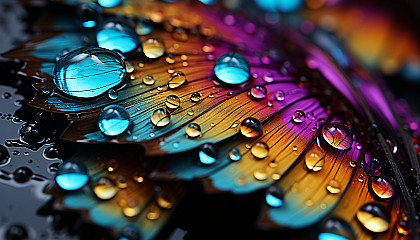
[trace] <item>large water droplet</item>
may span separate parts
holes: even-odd
[[[174,72],[168,82],[168,87],[172,89],[176,88],[180,86],[186,82],[186,77],[184,73],[180,72],[176,72],[175,74]]]
[[[151,24],[145,21],[138,21],[135,28],[137,34],[141,36],[144,35],[150,34],[153,30],[153,28]]]
[[[284,193],[279,187],[275,186],[270,186],[267,190],[265,199],[267,204],[272,207],[276,207],[274,208],[280,207],[283,205]]]
[[[176,110],[179,106],[180,108],[180,98],[178,96],[174,95],[171,95],[167,96],[165,103],[166,107],[171,111],[172,111]]]
[[[241,122],[241,124],[240,129],[242,134],[246,137],[251,138],[259,136],[262,132],[262,126],[261,122],[257,119],[255,118],[249,117],[245,119]]]
[[[249,93],[252,98],[256,100],[259,100],[264,99],[267,95],[267,90],[265,86],[263,85],[256,85],[252,87]]]
[[[112,198],[117,194],[118,190],[118,189],[114,182],[108,178],[106,177],[102,177],[97,180],[96,181],[93,190],[96,196],[100,199],[104,200],[108,200]]]
[[[237,148],[233,148],[229,153],[229,158],[233,161],[239,161],[241,159],[241,155],[239,150]]]
[[[103,109],[98,118],[98,124],[100,129],[103,134],[110,136],[116,136],[121,134],[126,131],[130,124],[130,120],[129,115],[127,111],[124,107],[117,105],[110,105]]]
[[[386,210],[384,206],[378,203],[368,203],[364,205],[363,205],[358,211],[356,215],[358,220],[361,222],[364,227],[373,232],[385,232],[389,227],[390,222],[389,218],[386,213]]]
[[[139,44],[139,38],[134,28],[129,24],[123,20],[114,18],[106,21],[99,27],[96,35],[96,39],[99,47],[105,48],[111,50],[118,50],[124,53],[129,52],[135,49]]]
[[[322,130],[322,135],[324,140],[331,146],[337,149],[341,150],[345,150],[349,149],[352,145],[353,141],[352,135],[350,129],[346,126],[340,123],[328,123]]]
[[[147,58],[158,58],[162,56],[165,52],[165,47],[163,42],[162,39],[161,39],[157,37],[150,37],[146,39],[145,39],[142,44],[143,52]]]
[[[161,108],[154,111],[151,116],[151,120],[154,125],[158,127],[163,127],[169,124],[170,122],[171,115],[170,114],[165,108]]]
[[[269,148],[267,144],[263,142],[256,142],[251,148],[251,153],[255,158],[262,159],[268,156],[269,150]]]
[[[379,176],[377,177],[373,177],[369,179],[370,189],[376,196],[382,199],[388,199],[392,197],[394,193],[394,190],[393,185],[391,181],[388,177],[383,176]]]
[[[337,194],[341,192],[341,185],[339,181],[335,179],[331,179],[327,185],[326,188],[329,193],[333,194]]]
[[[55,180],[58,186],[59,186],[63,189],[68,190],[76,190],[81,188],[87,183],[89,179],[88,172],[86,168],[83,164],[76,162],[72,162],[68,161],[61,164],[60,165],[57,170]]]
[[[90,28],[95,27],[102,17],[102,10],[99,6],[92,2],[86,2],[78,5],[76,10],[76,14],[78,18],[81,22],[81,25],[86,28]]]
[[[217,149],[215,145],[211,143],[206,143],[202,145],[199,150],[199,159],[201,163],[206,164],[206,165],[215,163],[217,160]]]
[[[250,74],[250,65],[248,61],[245,57],[238,53],[232,52],[227,53],[223,54],[215,60],[214,71],[215,75],[222,81],[229,84],[239,84],[245,82],[249,78]]]
[[[98,0],[98,4],[102,6],[103,7],[114,7],[118,5],[121,1],[122,0]]]
[[[348,223],[341,219],[334,217],[329,217],[329,218],[325,220],[321,223],[320,230],[318,236],[318,240],[354,240],[356,239],[356,235],[354,231]]]
[[[201,134],[201,128],[198,124],[194,123],[190,123],[187,127],[186,129],[186,133],[189,137],[194,138],[199,137]]]
[[[300,123],[304,122],[306,118],[306,113],[301,110],[297,110],[293,113],[292,117],[292,121],[297,124]]]
[[[305,156],[305,166],[310,170],[315,172],[318,171],[322,170],[323,167],[325,163],[325,154],[319,149],[315,147],[308,150],[308,151]]]
[[[63,56],[56,64],[54,69],[53,80],[54,84],[60,91],[73,97],[88,98],[95,97],[122,83],[126,72],[124,61],[119,54],[102,48],[94,47],[88,47],[73,51]]]

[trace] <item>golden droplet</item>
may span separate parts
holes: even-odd
[[[329,183],[327,184],[326,188],[329,193],[333,194],[337,194],[341,192],[341,187],[340,183],[336,180],[335,179],[331,179]]]
[[[262,168],[259,168],[254,171],[254,175],[255,179],[260,180],[258,181],[263,181],[267,179],[268,177],[268,175],[266,171]]]

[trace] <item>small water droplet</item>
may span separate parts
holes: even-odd
[[[274,172],[271,177],[272,177],[272,179],[276,181],[280,179],[281,178],[281,174],[277,172]]]
[[[176,88],[180,86],[186,82],[186,77],[184,73],[180,72],[176,72],[175,74],[174,72],[168,82],[168,87],[172,89]]]
[[[155,82],[154,77],[150,75],[146,75],[143,77],[143,81],[142,82],[146,85],[153,85]]]
[[[147,213],[146,218],[149,220],[157,220],[160,216],[161,210],[157,206],[153,206],[151,207],[150,207]]]
[[[88,172],[86,168],[83,164],[76,162],[67,161],[59,165],[58,169],[57,170],[55,180],[58,186],[65,190],[76,190],[82,188],[88,182],[89,178]]]
[[[341,184],[335,179],[331,179],[327,185],[326,188],[329,193],[333,194],[337,194],[341,192]]]
[[[397,224],[397,230],[400,235],[407,236],[410,232],[410,228],[407,220],[405,219],[401,219]]]
[[[215,51],[215,47],[210,43],[209,44],[208,42],[204,44],[202,48],[202,51],[205,53],[213,53]]]
[[[179,27],[175,29],[172,33],[172,37],[176,40],[183,42],[184,42],[188,40],[188,34],[183,28],[179,28]]]
[[[260,121],[258,119],[250,117],[248,117],[241,122],[241,126],[240,128],[241,132],[245,137],[252,138],[261,135],[263,128],[262,130],[262,125]]]
[[[304,122],[306,118],[306,114],[301,110],[297,110],[293,113],[292,117],[292,121],[296,124]]]
[[[169,199],[165,197],[162,194],[156,197],[156,201],[159,206],[160,207],[166,209],[171,209],[173,206],[173,202],[169,200]]]
[[[45,158],[50,159],[54,159],[58,158],[59,154],[58,150],[56,147],[52,146],[49,146],[51,147],[46,148],[43,153]]]
[[[144,172],[140,171],[134,171],[133,175],[132,176],[133,181],[136,183],[142,183],[144,180],[145,176]]]
[[[122,201],[121,205],[123,213],[126,217],[134,217],[138,215],[142,209],[137,200],[133,198],[129,198]]]
[[[237,148],[233,148],[229,153],[229,158],[233,161],[239,161],[241,159],[241,155],[239,150]]]
[[[143,52],[146,56],[146,57],[154,59],[157,58],[162,57],[165,52],[165,47],[163,42],[162,39],[161,39],[157,37],[150,37],[146,39],[145,39],[142,44]]]
[[[187,113],[189,116],[193,116],[194,115],[194,111],[191,109],[190,110],[189,109]]]
[[[125,60],[126,71],[127,73],[131,73],[134,72],[135,68],[134,69],[134,64],[132,62],[126,61]]]
[[[353,140],[351,132],[349,128],[343,124],[339,123],[328,123],[322,130],[322,135],[324,140],[331,146],[337,149],[342,150],[346,150],[352,147]]]
[[[230,52],[220,55],[215,62],[214,68],[214,72],[217,77],[222,81],[229,84],[239,84],[244,82],[249,79],[250,73],[250,65],[248,61],[245,57],[238,53],[233,52]]]
[[[144,21],[138,21],[135,28],[137,34],[141,36],[150,34],[153,30],[153,29],[152,25]]]
[[[130,124],[130,120],[129,115],[126,109],[118,105],[111,105],[104,108],[101,112],[98,118],[98,124],[101,132],[108,136],[116,136],[121,134],[127,130]]]
[[[109,172],[115,172],[119,169],[120,165],[119,167],[119,161],[115,159],[112,159],[108,161],[106,165],[106,170]]]
[[[268,177],[268,175],[266,171],[264,170],[266,169],[261,168],[257,168],[254,172],[253,174],[256,180],[263,181],[267,179]]]
[[[306,153],[305,158],[305,166],[310,170],[315,172],[318,171],[322,170],[323,167],[325,163],[325,159],[324,155],[320,149],[316,148],[312,148]]]
[[[267,144],[263,142],[256,142],[251,148],[251,153],[255,158],[262,159],[268,156],[269,150],[269,148]]]
[[[168,110],[172,111],[175,110],[180,107],[180,102],[181,102],[179,97],[175,95],[168,95],[166,99],[165,104],[168,109]]]
[[[369,189],[378,197],[382,199],[387,199],[391,198],[394,194],[394,190],[392,182],[390,179],[384,176],[379,176],[377,177],[373,177],[369,179],[370,188]]]
[[[380,170],[382,166],[382,165],[381,161],[377,158],[373,157],[374,158],[370,158],[366,164],[365,163],[367,169],[366,170],[372,175],[378,175],[380,174]]]
[[[194,138],[201,136],[201,128],[198,124],[194,123],[190,123],[187,127],[186,129],[186,133],[189,137]]]
[[[353,168],[357,166],[357,162],[353,160],[352,159],[349,163],[350,167],[351,167]]]
[[[378,233],[388,231],[390,222],[389,218],[386,213],[387,212],[384,206],[378,203],[366,203],[368,204],[363,205],[358,211],[356,215],[357,218],[360,222],[365,228],[373,232],[377,232]]]
[[[273,82],[274,80],[274,76],[272,72],[267,72],[263,74],[263,77],[262,77],[265,82]]]
[[[206,143],[202,145],[199,150],[199,159],[201,163],[206,165],[215,163],[217,160],[217,149],[215,145],[211,143]]]
[[[358,179],[358,182],[362,183],[364,180],[364,176],[362,174],[358,177],[357,181]]]
[[[282,189],[276,186],[270,186],[266,191],[265,200],[267,204],[271,207],[278,208],[276,207],[281,207],[283,204],[284,197],[284,193]]]
[[[112,198],[117,194],[118,190],[118,189],[114,182],[110,179],[106,177],[102,177],[97,180],[96,179],[95,185],[93,189],[93,191],[98,198],[102,200],[108,200]]]
[[[117,99],[119,95],[118,91],[114,90],[115,89],[110,89],[108,92],[108,98],[112,100],[113,100]]]
[[[267,90],[265,86],[263,85],[256,85],[252,87],[249,94],[253,99],[258,100],[264,99],[267,95]]]
[[[116,183],[119,188],[123,189],[128,187],[128,182],[126,178],[124,176],[120,175],[119,175],[116,180]]]
[[[168,54],[168,55],[165,60],[168,64],[172,64],[175,63],[175,59],[173,55],[174,54]]]
[[[154,111],[151,116],[151,121],[155,126],[159,127],[163,127],[169,124],[170,122],[171,116],[168,110],[164,108],[161,108]]]

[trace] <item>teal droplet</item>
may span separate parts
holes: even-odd
[[[230,52],[220,55],[215,62],[214,68],[214,72],[217,77],[222,81],[229,84],[239,84],[245,82],[249,78],[250,74],[250,65],[248,61],[245,57],[238,53],[234,52]]]
[[[109,136],[116,136],[126,131],[130,124],[129,114],[128,113],[125,108],[122,107],[118,105],[111,105],[103,109],[98,118],[98,121],[99,127],[102,133]]]
[[[111,50],[118,50],[124,53],[129,52],[133,50],[140,45],[139,38],[135,30],[131,25],[124,21],[119,19],[114,18],[107,21],[102,24],[99,28],[96,35],[96,39],[99,47],[105,48]]]
[[[56,87],[62,92],[73,97],[86,98],[90,98],[95,97],[122,83],[126,72],[124,61],[119,54],[106,49],[95,47],[86,47],[68,53],[58,60],[54,68],[53,81]]]
[[[217,149],[215,145],[211,143],[206,143],[202,145],[199,150],[199,159],[201,163],[206,165],[213,164],[216,162],[217,158]]]
[[[121,1],[122,0],[98,0],[98,4],[102,6],[103,7],[114,7],[118,5]]]
[[[268,188],[266,192],[266,196],[265,198],[266,202],[269,206],[277,208],[282,206],[283,204],[284,193],[280,188],[275,186],[272,186]]]
[[[55,179],[57,185],[66,190],[76,190],[81,188],[87,183],[89,179],[88,172],[86,168],[83,164],[76,162],[64,162],[58,167]]]

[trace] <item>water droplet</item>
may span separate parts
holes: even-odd
[[[354,168],[355,167],[357,166],[357,162],[352,160],[349,162],[350,167]]]
[[[205,43],[202,48],[202,51],[205,53],[213,53],[215,51],[215,47],[213,45],[209,43]]]
[[[388,177],[383,176],[380,176],[376,177],[372,177],[369,181],[370,187],[369,189],[378,197],[382,199],[388,199],[392,197],[394,193],[394,190],[392,182]]]
[[[357,181],[358,179],[358,182],[362,183],[364,180],[364,176],[362,174],[358,177]]]
[[[172,64],[175,63],[175,59],[173,55],[174,54],[168,54],[168,55],[165,60],[168,64]]]
[[[304,122],[306,118],[306,114],[301,110],[297,110],[293,113],[292,117],[292,121],[296,124]]]
[[[237,148],[233,148],[229,153],[229,158],[233,161],[239,161],[241,159],[241,155],[239,150]]]
[[[159,206],[160,207],[166,209],[171,209],[173,206],[173,202],[169,200],[169,199],[165,197],[161,194],[156,197],[156,202]]]
[[[136,224],[134,223],[129,223],[125,225],[121,231],[121,234],[119,238],[117,239],[122,240],[141,240],[139,230]]]
[[[132,198],[128,198],[128,199],[123,200],[121,205],[123,213],[126,217],[133,217],[137,216],[140,212],[141,211],[141,207],[136,199]]]
[[[206,165],[215,163],[217,160],[217,149],[215,145],[211,143],[206,143],[202,145],[199,150],[199,159],[201,163],[206,164]]]
[[[144,171],[134,171],[132,178],[134,182],[139,183],[140,183],[144,181],[145,175],[143,172]]]
[[[400,235],[406,236],[410,233],[410,229],[407,219],[401,219],[397,224],[397,230]]]
[[[277,207],[281,207],[283,204],[284,197],[284,193],[281,188],[280,188],[276,186],[270,186],[266,191],[265,201],[269,206],[277,208]]]
[[[115,172],[119,169],[120,165],[119,166],[119,161],[115,159],[112,159],[108,161],[106,165],[106,170],[109,172]]]
[[[337,194],[341,192],[341,184],[335,179],[331,179],[327,185],[326,188],[329,193],[333,194]]]
[[[269,150],[269,148],[267,144],[263,142],[256,142],[251,148],[251,153],[255,158],[262,159],[268,156]]]
[[[175,29],[172,33],[172,37],[176,40],[184,42],[188,40],[188,35],[186,31],[182,28],[179,28],[179,27]]]
[[[373,232],[385,232],[389,227],[390,222],[389,218],[386,213],[386,210],[384,206],[378,203],[368,203],[364,205],[358,210],[358,211],[356,215],[358,220],[360,221],[365,228]]]
[[[328,123],[322,130],[322,135],[324,140],[331,146],[337,149],[341,150],[345,150],[349,149],[352,145],[353,141],[352,135],[350,129],[346,126],[340,123]]]
[[[201,101],[201,93],[197,92],[195,92],[191,94],[190,100],[193,102],[197,102]]]
[[[68,161],[61,164],[60,165],[57,170],[55,180],[58,186],[66,190],[76,190],[81,188],[88,182],[89,178],[88,172],[86,168],[83,164],[76,162],[72,162]]]
[[[305,166],[310,170],[316,172],[322,170],[323,167],[325,163],[325,159],[324,155],[325,155],[320,149],[316,148],[312,148],[306,153],[305,158]]]
[[[122,189],[126,188],[128,187],[128,183],[126,178],[123,176],[121,175],[117,177],[116,182],[117,186]]]
[[[129,115],[126,109],[118,105],[111,105],[104,108],[101,112],[98,118],[98,124],[100,129],[103,134],[110,136],[116,136],[121,134],[127,130],[130,124],[130,120]]]
[[[282,102],[280,101],[284,101],[285,97],[285,95],[284,91],[280,90],[279,90],[277,91],[276,92],[275,97],[277,101]]]
[[[96,36],[96,40],[99,47],[104,48],[111,50],[118,50],[124,53],[129,52],[135,49],[139,44],[139,38],[134,28],[128,23],[121,19],[112,18],[104,22],[98,29]]]
[[[85,98],[89,98],[98,96],[112,88],[121,84],[125,76],[126,70],[124,66],[124,61],[118,53],[106,49],[95,47],[86,47],[71,52],[62,57],[55,65],[53,77],[53,81],[58,90],[66,94],[74,97]]]
[[[396,153],[398,150],[398,146],[395,142],[388,139],[386,139],[386,144],[387,142],[388,147],[392,154],[396,154]]]
[[[110,7],[114,7],[118,5],[119,3],[120,5],[121,0],[98,0],[98,4],[102,6],[102,7],[106,7],[106,8]]]
[[[114,90],[115,89],[111,89],[108,91],[108,95],[109,99],[113,100],[117,99],[119,95],[118,91]]]
[[[188,110],[187,114],[190,116],[193,116],[194,114],[194,113],[193,109],[189,109],[191,110]]]
[[[267,95],[267,90],[265,86],[263,85],[256,85],[252,87],[250,91],[250,95],[253,99],[258,100],[264,99]]]
[[[273,82],[274,80],[274,76],[272,72],[267,72],[263,74],[263,77],[262,77],[265,82]]]
[[[154,125],[158,127],[163,127],[169,124],[170,122],[171,115],[170,114],[165,108],[161,108],[154,111],[151,116],[151,120]]]
[[[53,146],[49,146],[51,147],[46,148],[43,153],[45,158],[50,159],[54,159],[58,158],[59,154],[58,149]]]
[[[155,82],[154,77],[150,75],[145,75],[143,78],[143,83],[146,85],[153,85]]]
[[[150,34],[153,30],[153,29],[152,25],[147,22],[143,21],[138,21],[135,28],[137,34],[141,36]]]
[[[261,135],[263,128],[262,130],[262,125],[260,121],[258,119],[250,117],[244,119],[241,123],[240,129],[242,134],[246,137],[251,138]]]
[[[108,178],[106,177],[102,177],[97,180],[96,179],[95,185],[93,189],[93,191],[98,198],[104,200],[108,200],[112,198],[117,194],[118,190],[118,189],[114,182]]]
[[[280,179],[281,178],[281,174],[277,172],[274,172],[271,177],[272,177],[272,179],[276,181]]]
[[[268,177],[268,175],[266,171],[264,170],[266,169],[261,168],[257,168],[254,172],[253,174],[255,179],[261,181],[263,181],[267,179]]]
[[[28,181],[29,181],[33,174],[32,170],[27,167],[20,167],[14,171],[13,176],[14,180],[19,183],[24,183]]]
[[[360,142],[356,142],[356,144],[355,145],[358,150],[361,150],[362,148],[362,144]]]
[[[156,206],[152,206],[149,210],[146,215],[146,218],[149,220],[157,220],[160,216],[160,212],[161,212],[160,208],[159,208]]]
[[[168,95],[166,99],[165,104],[168,110],[172,111],[178,108],[179,106],[180,108],[180,98],[178,96],[174,95]]]
[[[366,164],[365,163],[366,169],[370,174],[375,176],[380,174],[380,170],[382,166],[382,165],[381,161],[377,158],[370,158]]]
[[[248,61],[245,57],[238,53],[232,52],[227,53],[223,54],[215,60],[214,71],[215,75],[222,81],[229,84],[239,84],[245,82],[249,78],[250,74],[250,65]]]
[[[143,52],[147,58],[158,58],[162,56],[165,52],[165,47],[163,42],[162,39],[161,39],[157,37],[150,37],[146,39],[145,39],[142,44]]]
[[[10,155],[7,149],[7,148],[0,144],[0,164],[4,164],[10,159]]]
[[[176,72],[175,74],[174,72],[168,82],[168,87],[172,89],[176,88],[180,86],[186,82],[186,77],[184,73],[180,72]]]
[[[190,123],[187,127],[186,129],[186,133],[189,137],[194,138],[199,137],[201,134],[201,128],[198,124],[194,123]]]
[[[126,68],[126,72],[129,73],[133,73],[135,69],[134,64],[132,62],[126,61],[125,62]]]
[[[336,217],[329,217],[321,223],[320,228],[320,230],[318,236],[318,240],[356,240],[356,235],[354,231],[348,223],[341,219]]]
[[[60,53],[56,55],[55,60],[56,62],[60,60],[62,57],[68,53],[69,53],[69,49],[66,48],[62,50],[61,51]],[[45,92],[49,90],[50,89],[45,88],[44,90],[43,88],[43,92],[47,94],[49,94]],[[9,99],[11,95],[9,94],[11,93],[6,93],[8,92],[4,93],[7,94],[6,96],[8,96]],[[3,96],[6,100],[8,98],[6,98],[4,94]]]
[[[4,236],[6,240],[27,240],[29,235],[28,236],[28,232],[24,226],[20,224],[13,224],[8,227],[3,236]]]

